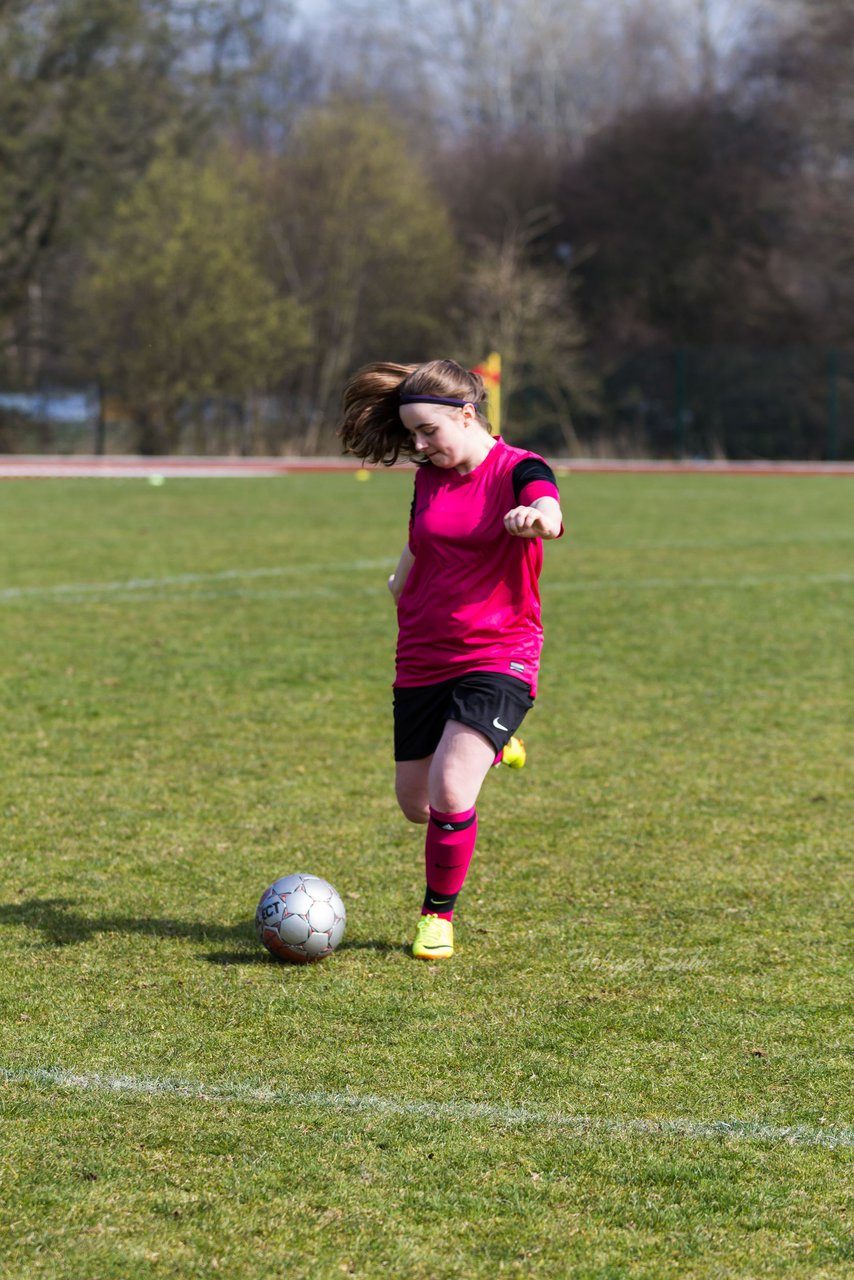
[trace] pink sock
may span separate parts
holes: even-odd
[[[464,883],[474,850],[477,836],[477,817],[475,807],[459,813],[443,813],[431,807],[425,846],[425,863],[427,887],[422,914],[436,914],[448,920],[452,919],[455,900]]]

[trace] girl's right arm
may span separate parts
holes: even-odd
[[[407,543],[402,553],[395,571],[388,579],[388,587],[396,603],[398,602],[415,561],[415,558]]]

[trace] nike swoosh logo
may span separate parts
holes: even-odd
[[[498,717],[493,718],[493,726],[505,732],[509,732],[506,726],[500,723]]]

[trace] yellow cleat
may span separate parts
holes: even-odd
[[[413,957],[427,960],[449,958],[454,954],[453,937],[453,922],[434,914],[420,916],[412,949]]]
[[[524,767],[526,762],[526,751],[523,739],[512,736],[504,748],[501,762],[508,767],[516,769],[520,769]]]

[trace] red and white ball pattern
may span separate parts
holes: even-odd
[[[340,897],[332,885],[322,878],[304,873],[295,873],[276,880],[262,895],[256,911],[256,928],[260,941],[277,959],[300,964],[318,960],[330,955],[342,941],[346,920],[346,910]]]

